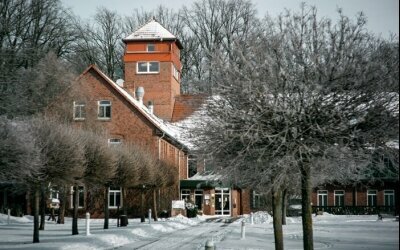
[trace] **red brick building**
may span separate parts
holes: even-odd
[[[110,144],[133,142],[152,154],[158,159],[167,161],[176,166],[181,185],[158,192],[159,206],[159,211],[170,210],[172,200],[184,199],[189,197],[195,200],[198,207],[204,214],[237,215],[249,212],[249,198],[246,191],[230,187],[208,186],[191,190],[184,187],[189,175],[188,147],[178,139],[178,130],[174,129],[174,122],[185,120],[200,106],[205,99],[205,95],[180,95],[181,64],[180,59],[180,50],[182,46],[179,40],[155,20],[152,20],[123,40],[126,46],[124,55],[125,71],[125,79],[114,81],[107,76],[95,66],[90,66],[81,74],[72,88],[74,95],[72,120],[78,126],[96,126],[105,129],[111,137],[107,139]],[[140,192],[130,191],[128,201],[122,201],[119,186],[110,189],[110,210],[116,209],[115,204],[123,204],[131,208],[131,215],[137,215],[139,210],[138,199]],[[82,187],[81,197],[82,209],[101,216],[101,204],[90,203],[87,192]],[[150,208],[151,194],[148,192],[146,208]]]
[[[399,192],[399,182],[395,180],[382,180],[374,183],[351,185],[322,185],[314,189],[312,196],[313,211],[324,211],[337,214],[366,214],[387,213],[393,213],[398,214],[399,212],[398,196]]]

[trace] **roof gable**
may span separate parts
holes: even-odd
[[[166,29],[159,23],[153,19],[151,21],[144,25],[133,33],[124,39],[127,40],[133,40],[152,39],[157,38],[172,39],[176,39],[176,37]]]
[[[179,48],[183,48],[179,40],[169,31],[165,28],[153,18],[150,22],[147,23],[137,30],[122,40],[125,42],[130,41],[156,40],[162,41],[165,40],[169,40],[176,41]]]
[[[121,87],[107,76],[99,69],[94,65],[90,65],[78,78],[78,80],[90,71],[93,70],[111,86],[118,93],[134,108],[140,113],[154,126],[164,135],[174,142],[179,145],[187,151],[187,146],[185,145],[177,139],[176,131],[173,130],[160,119],[153,114],[148,110],[146,106],[140,103],[124,89]]]

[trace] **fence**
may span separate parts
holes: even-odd
[[[312,209],[313,213],[315,213],[319,211],[323,211],[328,213],[340,215],[359,215],[372,214],[385,213],[389,214],[398,215],[398,210],[393,206],[373,206],[375,207],[367,206],[313,206]]]

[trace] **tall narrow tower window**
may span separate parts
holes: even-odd
[[[155,50],[155,44],[147,44],[147,51],[150,52],[154,52]]]

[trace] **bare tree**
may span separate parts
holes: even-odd
[[[213,85],[215,84],[214,72],[214,58],[216,52],[222,52],[217,55],[223,58],[232,58],[233,54],[232,47],[233,43],[244,45],[252,29],[257,26],[255,14],[256,10],[250,1],[242,0],[220,0],[216,1],[206,0],[200,0],[193,3],[189,10],[186,6],[182,9],[181,14],[186,25],[192,34],[192,38],[189,42],[194,39],[198,42],[198,47],[192,49],[195,57],[195,62],[201,62],[189,66],[196,71],[203,71],[201,81],[197,82],[207,86],[201,86],[201,92],[211,93]],[[198,49],[201,49],[201,53],[198,53]],[[242,50],[246,47],[243,45]],[[189,70],[188,74],[192,73]],[[200,66],[202,68],[195,68]]]
[[[1,106],[5,108],[4,113],[11,117],[37,114],[45,110],[49,104],[53,102],[56,97],[69,86],[75,76],[72,72],[69,71],[71,67],[60,59],[59,60],[53,52],[48,52],[34,67],[26,69],[22,68],[17,71],[10,79],[13,84],[13,91],[12,93],[5,91],[3,96],[5,103]]]
[[[46,204],[47,206],[48,192],[55,186],[64,186],[73,184],[77,179],[81,179],[83,175],[85,161],[83,153],[83,145],[80,141],[79,135],[73,127],[58,123],[49,118],[42,118],[32,120],[33,133],[36,138],[36,146],[40,149],[42,157],[46,158],[41,175],[43,180],[41,184],[42,202],[41,211],[42,209],[40,229],[44,231],[45,214]]]
[[[364,30],[365,18],[361,13],[354,22],[340,13],[337,25],[328,19],[318,19],[316,10],[303,5],[299,13],[287,13],[276,19],[265,19],[263,27],[248,42],[248,49],[245,54],[240,49],[234,50],[240,60],[229,63],[219,62],[217,95],[208,105],[208,117],[202,130],[198,131],[200,136],[198,141],[205,151],[218,159],[224,159],[218,162],[224,173],[241,174],[256,175],[269,180],[278,188],[287,177],[287,173],[297,173],[301,184],[302,202],[303,239],[304,249],[313,249],[313,240],[311,210],[311,195],[312,173],[322,171],[326,166],[318,164],[322,161],[334,161],[338,155],[333,152],[348,152],[342,156],[352,160],[357,164],[346,164],[340,169],[353,174],[358,174],[364,161],[357,161],[360,155],[366,154],[372,144],[376,147],[381,146],[394,137],[398,139],[398,93],[386,90],[387,83],[393,82],[393,77],[398,77],[398,61],[381,57],[382,48],[394,43],[375,38]],[[277,249],[283,249],[283,240],[279,239],[281,225],[274,225]],[[276,164],[284,157],[290,164]]]
[[[20,86],[26,79],[22,78],[18,75],[20,70],[30,68],[34,66],[51,51],[58,57],[64,56],[71,52],[71,46],[76,37],[75,31],[70,24],[71,14],[61,6],[60,1],[44,0],[10,0],[10,1],[0,1],[0,88],[0,92],[3,93],[0,97],[0,114],[8,114],[14,110],[9,104],[15,104],[14,96],[19,96],[19,91],[24,90]]]
[[[108,209],[108,194],[110,185],[115,176],[117,169],[117,161],[116,156],[110,148],[108,147],[106,137],[104,134],[95,133],[90,131],[82,131],[82,137],[84,140],[84,148],[86,163],[85,172],[83,178],[84,183],[89,186],[93,186],[102,189],[104,192],[104,229],[108,229],[109,210]],[[73,234],[78,234],[77,223],[73,223]],[[77,203],[73,208],[78,208]],[[77,222],[77,217],[73,219]],[[77,211],[73,213],[77,215]]]

